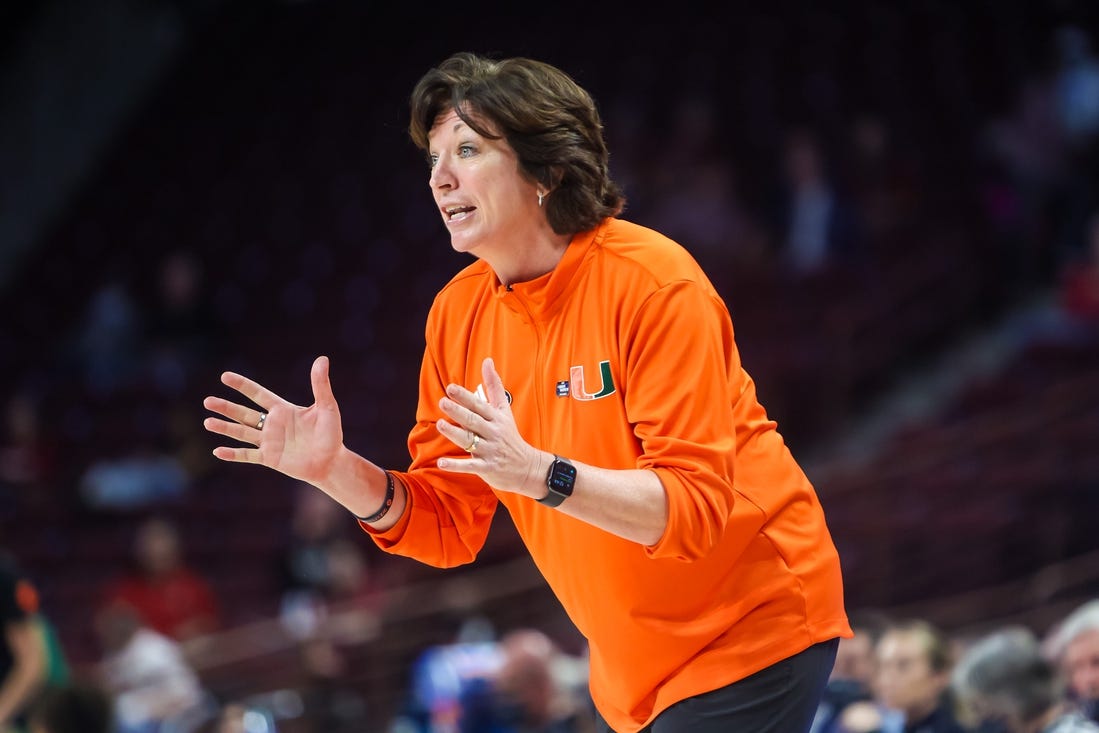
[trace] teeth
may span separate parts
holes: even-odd
[[[452,218],[467,214],[471,211],[473,207],[463,206],[447,207],[445,211],[448,217]]]

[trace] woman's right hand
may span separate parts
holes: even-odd
[[[331,388],[328,357],[320,356],[313,363],[310,374],[314,403],[307,407],[292,404],[252,380],[233,372],[223,372],[222,382],[252,402],[258,409],[213,396],[206,397],[203,402],[205,408],[227,419],[209,417],[204,420],[204,429],[255,447],[218,446],[213,452],[214,456],[226,461],[264,465],[288,476],[316,485],[321,484],[328,475],[336,458],[343,446],[343,434],[340,413]]]

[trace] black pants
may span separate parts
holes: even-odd
[[[680,701],[659,714],[641,733],[797,733],[809,730],[834,663],[839,639],[820,643],[730,685]],[[614,733],[601,717],[597,726],[600,733]]]

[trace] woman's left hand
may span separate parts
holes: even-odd
[[[486,358],[481,366],[485,398],[457,384],[448,384],[447,395],[440,400],[440,408],[449,419],[439,419],[437,426],[441,434],[470,454],[469,459],[439,458],[438,467],[448,471],[478,475],[495,490],[526,494],[539,499],[546,494],[544,482],[538,478],[542,473],[543,453],[526,442],[519,433],[504,386],[491,358]]]

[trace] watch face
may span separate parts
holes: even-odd
[[[575,466],[562,460],[558,460],[554,462],[553,467],[547,482],[550,489],[557,492],[565,494],[571,494],[577,472]]]

